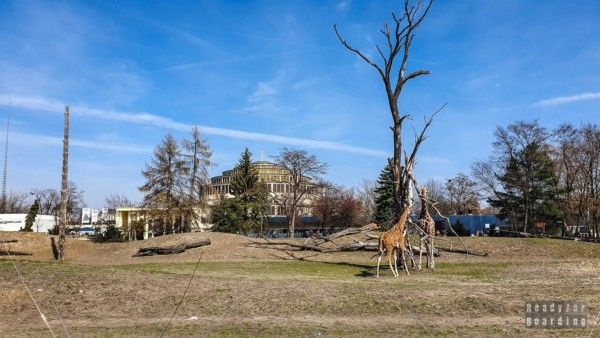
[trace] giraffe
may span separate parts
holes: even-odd
[[[418,269],[421,270],[422,262],[422,255],[424,247],[427,249],[427,267],[433,269],[435,268],[434,258],[433,258],[435,231],[435,222],[429,212],[429,205],[433,203],[427,196],[427,187],[419,187],[417,190],[421,203],[421,209],[419,217],[418,225],[421,230],[420,235],[420,243],[419,262]]]
[[[379,255],[377,265],[377,277],[379,277],[379,270],[381,259],[385,253],[390,267],[395,277],[399,276],[397,264],[397,254],[400,252],[407,275],[410,275],[406,264],[405,253],[406,248],[405,237],[405,226],[408,220],[408,217],[411,211],[411,206],[406,206],[397,223],[393,227],[382,234],[379,238],[379,243],[378,247]],[[392,255],[394,258],[394,265],[392,265]]]

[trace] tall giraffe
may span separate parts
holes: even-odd
[[[385,253],[390,267],[395,277],[399,276],[397,264],[397,254],[400,252],[407,275],[410,275],[406,264],[405,253],[406,248],[405,233],[405,228],[412,206],[407,206],[403,211],[397,223],[393,227],[382,234],[379,238],[379,243],[378,247],[379,255],[377,265],[377,277],[379,277],[379,271],[381,259]],[[394,260],[394,265],[392,265],[392,255]]]
[[[427,253],[427,267],[433,269],[435,268],[434,257],[433,253],[434,251],[435,223],[429,211],[429,205],[433,202],[427,198],[427,191],[426,187],[419,187],[417,190],[421,203],[421,209],[419,217],[418,225],[421,230],[420,235],[420,242],[419,263],[418,267],[421,271],[422,263],[422,254],[425,246]]]

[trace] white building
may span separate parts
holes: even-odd
[[[25,221],[28,214],[22,213],[24,214],[0,214],[0,231],[18,231],[25,227]],[[32,228],[33,232],[41,232],[46,233],[50,230],[55,227],[57,220],[56,216],[50,215],[37,215]]]

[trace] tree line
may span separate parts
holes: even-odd
[[[296,228],[300,223],[300,216],[310,214],[317,220],[316,226],[323,232],[338,228],[350,227],[364,224],[372,219],[372,208],[365,208],[364,199],[359,198],[354,189],[349,189],[323,180],[322,175],[326,172],[327,164],[305,150],[284,148],[273,158],[274,164],[287,172],[285,184],[289,186],[281,191],[271,193],[266,183],[262,181],[252,161],[252,155],[247,148],[241,155],[238,164],[234,167],[230,182],[232,198],[220,196],[212,210],[213,231],[219,231],[246,234],[252,232],[264,234],[267,216],[272,214],[270,207],[277,206],[286,222],[289,236],[293,238]],[[369,200],[372,195],[368,192],[361,196]]]
[[[577,126],[570,124],[563,124],[552,130],[543,127],[536,121],[517,121],[505,127],[497,127],[492,142],[493,152],[489,157],[472,163],[470,175],[462,173],[444,181],[429,179],[425,184],[430,194],[430,198],[438,202],[437,208],[444,214],[496,213],[511,224],[514,231],[544,231],[559,235],[573,235],[585,230],[591,236],[598,236],[600,228],[600,127],[590,123]],[[390,169],[387,165],[381,172],[374,191],[375,207],[374,220],[385,227],[390,225],[394,218],[392,178]],[[482,208],[481,201],[486,201],[487,207]]]

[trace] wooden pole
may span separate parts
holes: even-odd
[[[64,129],[63,152],[62,180],[61,183],[61,199],[60,208],[59,229],[58,252],[58,259],[61,263],[64,258],[64,253],[66,238],[67,216],[68,190],[68,163],[69,141],[69,107],[65,105],[64,120]]]

